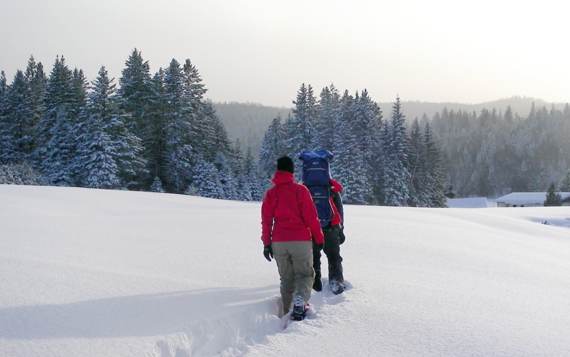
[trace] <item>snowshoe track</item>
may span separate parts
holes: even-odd
[[[289,314],[279,317],[282,308],[280,296],[275,296],[258,303],[238,312],[209,319],[205,319],[189,322],[189,325],[180,332],[157,341],[151,354],[152,357],[188,357],[211,356],[243,356],[249,348],[265,342],[273,335],[281,333],[294,333],[306,326],[310,328],[321,328],[323,323],[319,321],[319,314],[334,305],[339,305],[346,301],[345,293],[353,287],[347,282],[344,294],[336,295],[330,291],[327,281],[323,278],[323,290],[317,293],[313,291],[307,316],[303,321],[292,321]]]

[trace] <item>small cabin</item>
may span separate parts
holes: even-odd
[[[514,192],[501,197],[496,199],[497,207],[539,207],[544,206],[544,201],[545,203],[547,192]],[[570,205],[570,192],[558,192],[561,196],[564,205]]]

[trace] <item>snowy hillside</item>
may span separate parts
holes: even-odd
[[[352,288],[342,296],[332,296],[328,291],[313,295],[314,315],[283,330],[283,322],[277,317],[278,277],[275,263],[267,263],[261,255],[259,204],[211,200],[179,195],[46,187],[0,186],[0,356],[132,356],[179,357],[220,355],[227,356],[534,356],[567,355],[570,348],[567,328],[570,324],[570,228],[570,208],[423,209],[347,206],[347,241],[342,249],[345,260],[345,276]]]

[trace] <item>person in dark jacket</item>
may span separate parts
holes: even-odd
[[[311,287],[314,281],[313,258],[313,243],[318,251],[322,248],[324,237],[319,221],[316,208],[314,204],[309,190],[303,185],[296,183],[293,176],[294,168],[293,160],[286,156],[278,159],[277,164],[277,170],[272,181],[274,186],[267,191],[263,200],[261,212],[262,220],[262,241],[264,245],[263,254],[268,261],[275,257],[281,282],[281,293],[283,305],[283,314],[288,314],[292,301],[293,305],[292,319],[299,320],[304,318],[311,292]]]
[[[332,292],[338,294],[344,292],[344,280],[342,262],[342,258],[340,254],[340,245],[344,243],[345,239],[343,229],[344,219],[344,215],[341,195],[343,188],[341,184],[332,178],[330,181],[331,187],[331,196],[330,203],[333,213],[330,225],[322,229],[325,237],[324,251],[328,261],[329,284]],[[321,268],[321,251],[315,247],[313,249],[313,267],[315,271],[315,277],[313,287],[315,291],[322,291]]]

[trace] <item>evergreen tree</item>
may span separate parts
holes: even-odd
[[[316,102],[311,85],[307,86],[303,83],[298,91],[296,99],[294,102],[293,115],[286,125],[286,132],[287,140],[286,145],[290,157],[296,157],[304,150],[309,150],[314,148],[314,130],[313,126],[316,118]]]
[[[250,191],[251,200],[256,201],[261,201],[262,197],[264,191],[261,185],[259,173],[257,170],[252,152],[251,147],[248,147],[244,161],[243,170],[243,176],[248,183]]]
[[[408,158],[408,162],[410,174],[410,197],[409,204],[410,206],[423,207],[428,205],[429,199],[427,192],[428,188],[426,186],[428,185],[426,168],[426,151],[424,139],[420,127],[418,119],[416,118],[412,125],[409,142]]]
[[[165,152],[166,134],[164,130],[166,117],[167,103],[164,84],[164,71],[161,67],[151,80],[151,93],[149,99],[149,110],[144,116],[148,118],[148,122],[142,134],[144,138],[143,143],[145,155],[144,156],[148,161],[148,168],[152,177],[157,178],[161,181],[161,186],[166,174],[164,168],[164,158]]]
[[[422,191],[427,191],[427,202],[428,207],[446,207],[445,186],[445,179],[439,151],[434,141],[431,129],[429,122],[425,122],[424,139],[426,172],[425,173],[425,182]]]
[[[93,83],[93,88],[89,95],[88,103],[81,113],[80,119],[73,130],[80,135],[78,142],[76,154],[72,170],[78,184],[89,187],[98,188],[117,188],[122,186],[119,176],[118,158],[120,154],[119,149],[119,134],[115,130],[118,113],[118,107],[112,97],[115,89],[114,85],[108,77],[107,72],[103,66],[99,71],[97,79]]]
[[[79,115],[82,109],[86,104],[88,83],[83,71],[76,68],[74,69],[71,83],[71,96],[70,117],[74,122]]]
[[[410,178],[407,150],[407,142],[405,122],[405,118],[401,110],[400,98],[398,96],[393,106],[390,128],[390,134],[388,138],[386,154],[387,154],[383,180],[384,186],[384,204],[391,206],[406,206],[410,198],[410,190],[409,186]]]
[[[0,98],[4,98],[5,95],[7,90],[7,81],[6,76],[4,70],[0,71]]]
[[[319,114],[314,124],[315,134],[315,146],[333,152],[334,128],[335,113],[333,105],[333,96],[329,87],[324,87],[320,94],[319,107]]]
[[[549,187],[547,192],[546,199],[544,203],[544,206],[561,206],[562,202],[562,200],[561,195],[557,192],[556,191],[556,187],[554,183],[552,183]]]
[[[338,148],[335,152],[336,157],[333,162],[333,174],[345,187],[344,195],[346,203],[364,204],[369,202],[372,191],[368,176],[368,164],[366,158],[366,153],[360,151],[360,144],[361,138],[358,137],[359,129],[354,128],[357,122],[358,108],[360,97],[357,93],[355,98],[346,91],[341,99],[341,119],[337,125],[338,133],[335,137],[335,144]]]
[[[135,48],[126,61],[119,83],[118,95],[120,99],[120,107],[127,115],[127,125],[133,134],[142,139],[145,146],[151,139],[148,127],[151,126],[149,115],[153,110],[149,108],[153,103],[149,101],[153,95],[153,85],[151,82],[150,67],[148,61],[143,60],[142,53]]]
[[[26,81],[28,85],[28,94],[26,104],[26,106],[32,115],[28,122],[29,124],[24,146],[24,152],[27,160],[31,160],[31,154],[35,151],[37,144],[35,134],[35,129],[41,119],[44,115],[46,110],[45,106],[47,79],[41,62],[36,63],[34,58],[32,55],[28,61],[28,65],[25,74]]]
[[[184,86],[184,94],[191,104],[193,112],[198,113],[203,102],[203,97],[207,91],[204,84],[202,83],[202,79],[196,66],[191,63],[190,59],[186,59],[183,66]]]
[[[82,121],[79,125],[77,131],[84,133],[85,137],[80,141],[75,170],[85,184],[91,187],[102,187],[106,188],[121,187],[130,187],[137,186],[136,178],[141,176],[146,164],[142,155],[142,148],[140,139],[130,132],[126,125],[124,116],[120,114],[118,101],[115,95],[115,86],[113,79],[109,79],[107,70],[103,66],[99,71],[97,79],[93,83],[93,88],[89,96],[87,107],[83,112]],[[95,157],[100,163],[90,163]],[[92,176],[100,176],[98,179]]]
[[[202,104],[203,110],[202,112],[206,119],[205,119],[208,124],[209,129],[202,133],[202,137],[204,138],[204,145],[205,147],[203,151],[207,154],[207,158],[210,160],[214,160],[218,152],[229,156],[231,149],[230,141],[225,127],[221,121],[217,116],[214,107],[210,102]]]
[[[73,132],[77,107],[79,101],[77,89],[78,79],[77,77],[74,88],[73,73],[66,65],[63,55],[61,58],[57,57],[49,78],[46,91],[46,111],[40,120],[36,128],[37,147],[34,156],[36,164],[49,182],[56,185],[72,185],[73,183],[70,164],[73,158],[76,138]]]
[[[262,172],[263,177],[267,178],[274,174],[276,159],[286,154],[286,150],[284,144],[285,139],[284,134],[284,129],[280,117],[275,117],[265,133],[261,146],[259,157],[259,166]]]
[[[6,163],[18,163],[25,159],[26,155],[29,154],[29,145],[31,138],[32,123],[30,122],[32,115],[27,104],[27,99],[29,95],[29,89],[24,75],[22,71],[18,70],[11,85],[9,86],[5,96],[4,105],[5,114],[1,131],[0,133],[2,141],[5,142],[2,152],[0,152],[0,161]]]
[[[13,134],[13,127],[11,119],[8,115],[6,104],[6,98],[9,87],[8,88],[5,72],[1,70],[0,75],[0,164],[6,164],[12,161],[12,157],[15,150]]]
[[[213,198],[220,198],[224,197],[223,189],[218,174],[218,172],[214,164],[200,158],[197,158],[193,176],[192,185],[190,192],[195,192],[198,196]]]
[[[184,78],[182,69],[176,60],[172,59],[171,63],[165,73],[164,82],[165,108],[165,123],[164,130],[166,135],[164,159],[165,173],[165,180],[167,190],[178,193],[182,193],[188,186],[191,180],[193,151],[190,142],[191,120],[190,116],[191,110],[190,105],[184,96]]]
[[[234,175],[231,167],[231,163],[226,156],[226,155],[220,152],[217,155],[216,159],[214,163],[217,170],[220,185],[222,194],[221,198],[229,200],[239,200],[240,198],[238,192],[237,179]]]

